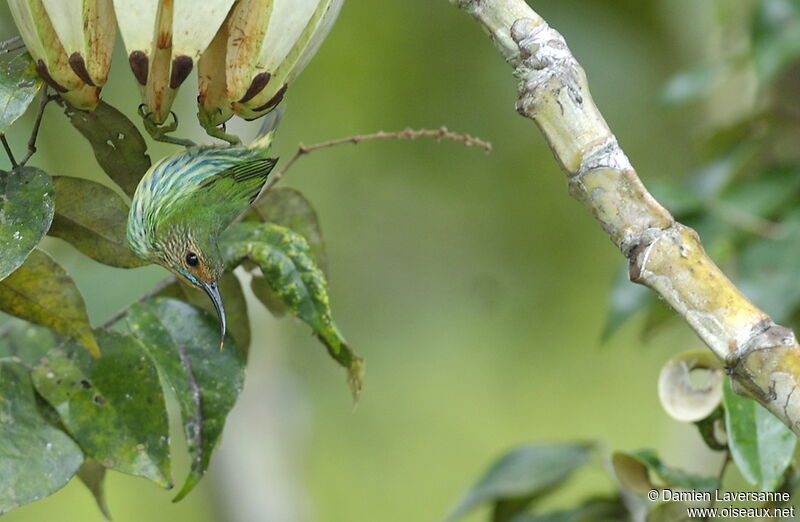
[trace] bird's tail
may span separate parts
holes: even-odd
[[[265,116],[261,126],[256,136],[248,145],[249,148],[258,149],[268,149],[271,145],[276,131],[282,119],[285,108],[285,104],[281,104],[280,106]]]

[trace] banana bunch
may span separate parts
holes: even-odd
[[[177,90],[193,70],[197,70],[199,86],[199,119],[211,135],[224,135],[217,127],[235,114],[249,120],[265,115],[280,103],[288,87],[314,55],[333,24],[344,0],[8,0],[12,15],[43,79],[76,108],[91,110],[97,105],[101,87],[107,78],[114,43],[115,25],[119,27],[131,69],[140,89],[145,115],[150,122],[160,126],[167,118]]]
[[[113,49],[115,34],[114,12],[110,0],[8,0],[9,8],[28,50],[36,63],[36,69],[42,79],[71,104],[80,109],[90,110],[95,108],[99,101],[100,90],[107,80]]]
[[[199,88],[199,120],[211,134],[220,135],[216,127],[235,114],[247,119],[259,118],[276,107],[286,92],[287,86],[310,60],[333,24],[343,0],[172,0],[113,0],[120,32],[127,51],[129,63],[140,88],[148,117],[157,124],[165,122],[177,90],[193,69],[197,68]]]

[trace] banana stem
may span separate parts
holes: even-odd
[[[793,331],[775,323],[767,314],[748,301],[706,254],[697,233],[675,220],[647,191],[592,99],[585,72],[567,47],[564,37],[549,25],[522,0],[450,0],[475,19],[489,35],[505,60],[513,67],[518,83],[517,111],[538,125],[567,178],[570,194],[582,203],[628,260],[630,279],[655,291],[681,316],[706,344],[724,363],[736,391],[757,400],[796,433],[800,435],[800,393],[795,393],[800,383],[800,347]]]

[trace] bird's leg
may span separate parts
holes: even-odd
[[[138,112],[143,121],[144,128],[154,140],[186,147],[192,147],[196,145],[192,140],[178,138],[167,135],[178,128],[178,119],[174,112],[170,112],[174,121],[168,124],[158,124],[152,118],[152,113],[146,111],[146,106],[143,104],[138,107]]]
[[[235,135],[226,133],[225,124],[215,125],[209,114],[203,111],[198,111],[198,118],[201,125],[205,130],[209,136],[228,142],[231,145],[238,145],[242,142],[239,137]]]

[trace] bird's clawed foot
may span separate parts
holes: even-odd
[[[173,120],[170,124],[162,123],[157,123],[152,117],[152,113],[147,111],[147,107],[143,104],[138,107],[138,114],[142,119],[145,130],[149,133],[152,138],[157,141],[188,147],[192,147],[196,145],[192,140],[178,138],[167,135],[178,129],[178,119],[174,112],[170,111]]]
[[[241,139],[237,136],[226,132],[225,124],[216,125],[209,114],[201,110],[198,113],[198,118],[202,127],[203,127],[209,136],[228,142],[231,145],[237,145],[241,144]]]

